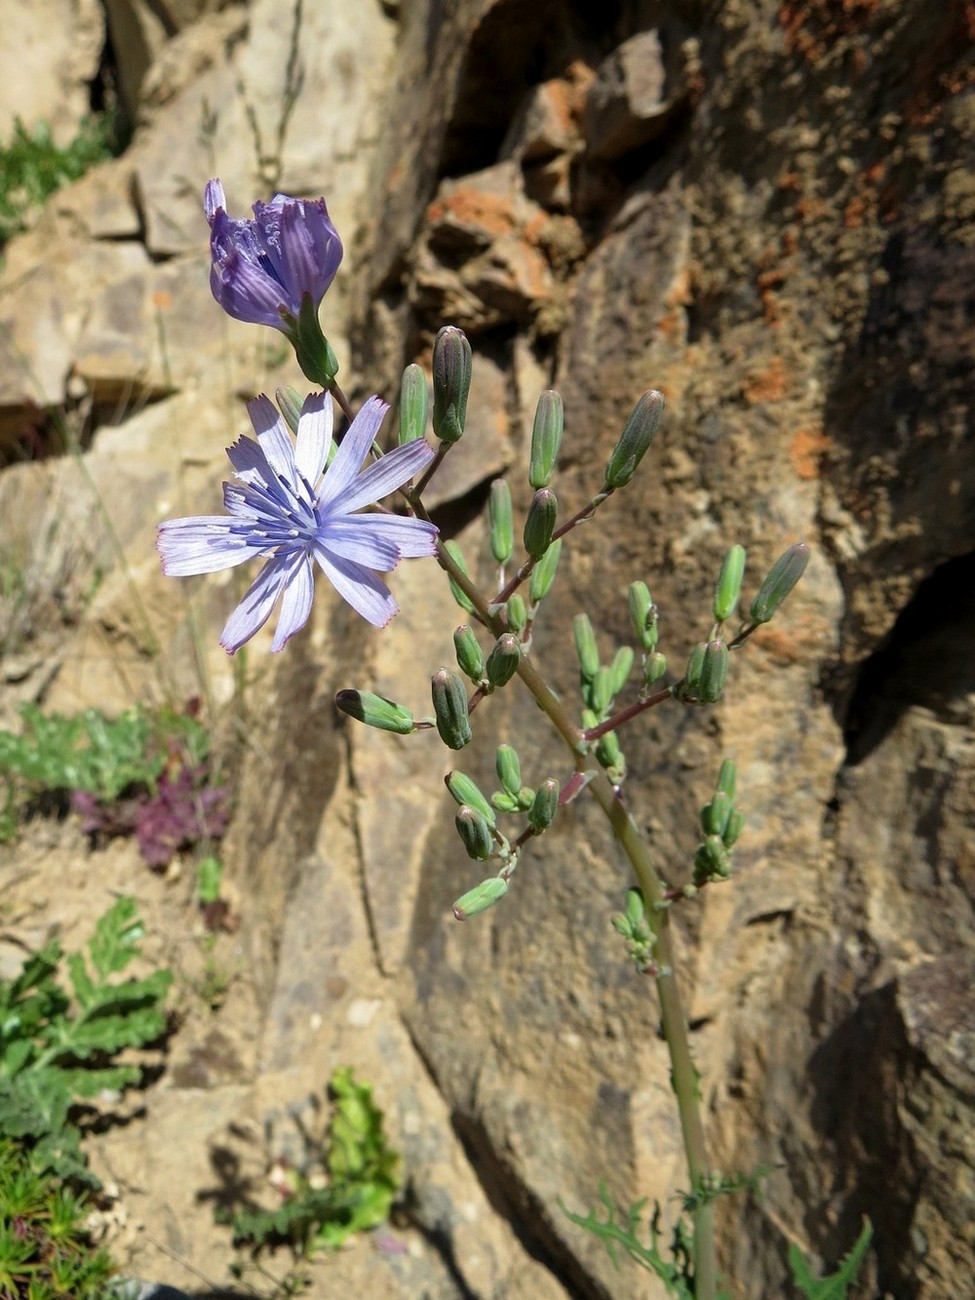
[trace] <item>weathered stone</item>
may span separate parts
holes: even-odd
[[[0,142],[7,145],[18,117],[30,133],[46,122],[57,144],[65,146],[75,138],[84,119],[90,115],[90,85],[95,79],[105,39],[105,16],[99,0],[37,0],[33,3],[7,5],[4,14],[4,39],[0,47]]]

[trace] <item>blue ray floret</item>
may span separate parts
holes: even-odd
[[[326,468],[332,443],[333,406],[329,393],[310,394],[303,404],[295,442],[270,399],[262,395],[247,404],[257,440],[244,436],[227,449],[237,482],[223,484],[226,515],[182,518],[163,522],[158,529],[158,546],[166,575],[187,576],[230,568],[254,558],[265,558],[264,567],[224,626],[220,643],[232,654],[264,625],[280,597],[281,607],[271,649],[278,652],[305,624],[311,611],[315,561],[338,592],[365,619],[378,628],[389,622],[399,608],[378,573],[391,571],[400,559],[434,555],[437,527],[422,520],[385,513],[356,513],[402,486],[429,464],[435,453],[423,439],[399,447],[363,468],[388,406],[376,396],[366,400]]]

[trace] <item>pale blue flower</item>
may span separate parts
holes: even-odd
[[[304,200],[278,194],[268,203],[254,203],[254,220],[230,218],[226,211],[224,191],[220,180],[210,180],[205,188],[204,207],[211,229],[211,288],[214,298],[229,315],[245,322],[272,326],[293,335],[305,296],[316,312],[335,276],[343,255],[342,241],[329,219],[324,199]]]
[[[366,400],[325,469],[332,442],[333,406],[329,393],[309,395],[302,406],[296,443],[272,402],[264,394],[247,404],[257,441],[244,435],[227,450],[238,482],[223,484],[226,515],[170,519],[159,526],[157,543],[167,575],[186,576],[226,569],[260,556],[267,561],[222,631],[221,644],[232,654],[265,624],[280,596],[281,607],[271,649],[278,652],[305,624],[310,614],[314,581],[313,559],[342,597],[373,626],[385,626],[399,608],[378,573],[392,570],[400,559],[435,555],[437,530],[432,523],[388,513],[354,513],[388,495],[424,469],[436,454],[423,439],[399,447],[362,469],[388,407],[378,396]]]

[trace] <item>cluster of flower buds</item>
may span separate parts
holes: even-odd
[[[697,849],[694,860],[693,886],[698,888],[715,881],[728,879],[732,869],[730,850],[739,837],[744,826],[745,816],[734,804],[736,784],[736,763],[727,759],[722,762],[715,792],[711,800],[701,808],[700,821],[704,839]]]
[[[557,780],[547,778],[535,790],[522,784],[520,759],[512,745],[502,745],[497,750],[496,767],[500,788],[487,797],[471,777],[459,771],[451,771],[445,778],[446,788],[459,806],[454,823],[469,857],[477,861],[499,859],[502,865],[499,875],[506,887],[503,891],[485,881],[456,902],[453,910],[458,919],[464,919],[492,905],[507,893],[507,884],[517,865],[519,848],[527,839],[542,834],[552,824],[559,806],[560,790]],[[514,842],[501,831],[496,821],[499,813],[524,815],[527,823]]]
[[[616,931],[627,941],[627,955],[641,973],[655,975],[661,973],[654,960],[655,938],[648,922],[643,896],[638,888],[634,887],[627,891],[625,912],[614,914],[611,918],[611,923]]]
[[[585,731],[594,728],[612,716],[616,697],[624,688],[630,676],[635,656],[632,647],[626,646],[618,648],[610,665],[601,664],[594,628],[587,614],[578,614],[573,621],[573,632],[576,651],[580,667],[580,688],[583,704],[581,722]],[[611,730],[603,733],[596,741],[594,752],[598,761],[614,784],[619,787],[626,775],[626,763],[616,732]]]

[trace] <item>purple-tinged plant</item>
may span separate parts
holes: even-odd
[[[304,374],[314,382],[328,385],[334,378],[338,364],[318,322],[318,308],[340,265],[344,250],[338,233],[330,221],[324,199],[304,200],[278,194],[268,203],[254,203],[254,220],[231,218],[226,211],[223,184],[217,179],[207,182],[203,205],[211,230],[211,290],[218,304],[231,316],[248,323],[261,324],[282,330],[291,339]]]
[[[399,609],[378,573],[392,570],[400,559],[435,555],[437,530],[430,522],[388,514],[353,513],[391,493],[427,466],[436,453],[421,439],[397,448],[362,470],[388,406],[376,396],[367,400],[351,424],[330,465],[325,469],[332,442],[332,399],[327,393],[308,395],[302,407],[295,444],[270,399],[263,395],[247,404],[258,441],[243,436],[227,450],[239,484],[224,483],[225,516],[202,516],[165,521],[158,529],[158,546],[167,575],[185,576],[221,570],[263,555],[267,562],[222,631],[221,644],[232,654],[263,626],[281,596],[281,610],[271,649],[278,652],[308,620],[313,594],[313,559],[342,597],[373,626],[384,627]]]

